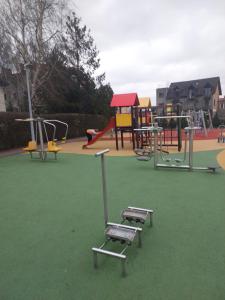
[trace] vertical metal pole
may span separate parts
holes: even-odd
[[[40,144],[41,150],[40,149],[41,159],[43,160],[45,159],[44,146],[43,137],[42,130],[42,126],[41,122],[42,122],[40,118],[37,118],[38,127],[39,131]]]
[[[108,219],[108,211],[107,194],[106,178],[105,167],[104,154],[102,154],[101,157],[102,176],[102,184],[103,196],[104,212],[104,217],[105,227],[107,227]]]
[[[93,253],[93,258],[94,268],[98,268],[98,265],[97,254],[94,250]]]
[[[201,115],[202,122],[204,129],[205,136],[209,135],[208,134],[206,126],[204,114],[203,110],[200,111],[200,117]]]
[[[142,246],[141,233],[142,232],[138,231],[138,247],[141,248]]]
[[[121,147],[124,148],[124,143],[123,134],[123,130],[121,128]]]
[[[124,278],[126,275],[126,268],[125,263],[126,265],[126,260],[125,259],[121,259],[122,275]]]
[[[117,125],[115,125],[115,130],[116,144],[116,149],[119,150],[118,137],[118,132]]]
[[[189,131],[189,163],[190,169],[192,172],[193,166],[193,141],[194,129],[191,127]]]
[[[178,118],[177,121],[177,125],[178,141],[178,151],[180,152],[182,148],[182,137],[181,122],[181,118]],[[181,116],[181,105],[179,102],[177,105],[177,116]]]
[[[154,166],[155,170],[157,168],[158,160],[158,154],[157,150],[158,146],[158,132],[157,128],[154,128]]]
[[[153,224],[153,213],[151,212],[149,212],[150,220],[150,225],[152,228]]]
[[[25,65],[26,77],[27,85],[28,101],[29,111],[29,115],[30,119],[34,118],[33,117],[32,110],[31,98],[30,85],[30,70],[28,65]],[[31,119],[30,124],[31,134],[32,141],[35,141],[34,126],[33,121]]]

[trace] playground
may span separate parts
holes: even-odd
[[[110,137],[111,136],[106,136],[94,144],[90,147],[83,149],[82,147],[86,140],[85,138],[73,140],[61,146],[62,148],[62,153],[72,153],[85,155],[89,155],[94,154],[102,149],[106,148],[110,148],[109,156],[129,156],[133,157],[134,153],[131,142],[128,136],[126,140],[123,148],[116,150],[115,139]],[[224,144],[218,143],[216,139],[203,139],[201,140],[194,140],[194,151],[197,152],[205,151],[220,150],[224,150],[225,148]],[[170,148],[169,151],[171,153],[178,153],[177,148]],[[184,150],[181,150],[182,154]],[[225,169],[225,164],[224,167]]]
[[[224,197],[225,163],[225,148],[223,142],[218,142],[212,130],[206,139],[195,134],[193,146],[193,169],[188,166],[188,170],[177,169],[156,168],[154,159],[161,142],[157,141],[153,157],[147,161],[139,161],[134,151],[134,145],[137,140],[130,126],[124,126],[120,115],[117,137],[109,131],[114,123],[110,120],[105,130],[97,134],[97,140],[82,138],[68,141],[57,146],[57,142],[53,140],[57,149],[49,149],[49,140],[44,144],[41,127],[52,121],[37,118],[35,122],[39,125],[40,149],[36,143],[34,150],[29,143],[22,153],[0,156],[0,175],[1,189],[0,212],[1,241],[0,260],[1,266],[0,299],[5,300],[15,299],[19,300],[42,299],[54,300],[81,299],[121,299],[212,300],[222,300],[225,295],[224,249],[225,207]],[[181,151],[176,147],[164,146],[169,152],[169,164],[181,164],[186,147],[184,138],[180,143]],[[134,207],[145,209],[144,213],[139,209],[137,222],[124,223],[131,220],[129,213],[135,213]],[[159,127],[143,127],[148,133],[157,132],[154,139],[160,135]],[[200,169],[209,165],[218,166],[213,171],[209,168]],[[141,132],[139,143],[144,141],[145,132]],[[142,222],[150,215],[150,222]],[[135,239],[136,231],[142,234]],[[122,236],[118,241],[118,230]],[[107,214],[105,203],[106,195],[107,199]],[[185,137],[185,131],[179,132]],[[103,157],[102,150],[107,148],[105,152]],[[145,110],[145,121],[148,116]],[[189,137],[189,144],[193,142]],[[192,127],[185,129],[191,131]],[[122,277],[120,259],[122,264]],[[146,212],[145,218],[141,219]]]
[[[154,171],[152,163],[141,163],[133,157],[106,156],[107,179],[109,198],[109,219],[120,223],[120,212],[129,205],[154,209],[154,224],[151,228],[145,225],[142,236],[143,244],[141,250],[135,245],[128,249],[127,277],[121,277],[119,262],[109,257],[99,257],[99,269],[94,270],[91,249],[104,241],[104,226],[101,187],[100,161],[92,155],[84,155],[60,153],[57,160],[31,160],[27,154],[0,158],[1,171],[1,216],[0,220],[1,232],[1,276],[0,287],[1,299],[55,299],[149,299],[216,299],[220,300],[224,298],[224,249],[225,245],[224,238],[225,219],[224,188],[225,172],[221,168],[214,174],[206,172],[160,171]],[[203,165],[210,161],[216,164],[216,156],[220,151],[195,152],[195,163]],[[113,244],[114,250],[119,246]]]

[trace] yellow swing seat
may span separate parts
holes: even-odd
[[[57,153],[62,149],[55,144],[57,143],[53,141],[49,141],[48,144],[48,146],[47,151],[50,152],[54,153],[55,155],[55,160],[56,158]]]
[[[66,137],[63,137],[61,142],[62,144],[66,143]]]
[[[32,152],[37,150],[37,145],[36,141],[29,141],[28,144],[28,146],[22,149],[25,151],[28,152]]]

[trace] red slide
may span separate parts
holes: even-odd
[[[90,141],[87,144],[83,145],[83,148],[87,148],[86,147],[93,144],[94,143],[106,133],[106,132],[115,127],[115,117],[112,117],[105,128],[101,131],[99,131],[95,137]]]

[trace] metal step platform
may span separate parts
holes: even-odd
[[[121,216],[123,221],[122,222],[126,221],[130,222],[134,222],[144,224],[148,217],[149,217],[150,221],[150,226],[154,225],[153,224],[153,210],[140,208],[134,207],[129,206],[129,207],[123,210]]]
[[[124,254],[128,246],[130,246],[136,237],[138,237],[138,245],[140,248],[142,244],[141,240],[141,236],[142,228],[129,226],[115,223],[107,223],[107,226],[105,230],[106,240],[99,248],[95,247],[92,248],[93,253],[94,265],[95,268],[98,268],[98,263],[97,254],[101,254],[109,256],[120,259],[121,260],[122,274],[124,277],[126,274],[126,268],[125,263],[127,256]],[[110,241],[118,241],[122,243],[120,244],[125,244],[125,246],[121,252],[119,253],[111,251],[104,249],[104,246]]]
[[[181,159],[176,158],[175,161],[176,163],[180,163],[184,161]]]
[[[106,228],[105,233],[106,237],[110,238],[113,241],[119,241],[122,243],[126,243],[129,245],[132,243],[136,235],[136,232],[137,231],[126,228],[122,228],[119,226],[116,225],[112,226],[108,226],[110,227]]]
[[[137,156],[137,158],[136,156],[137,160],[142,161],[147,161],[151,160],[151,157],[149,156]]]

